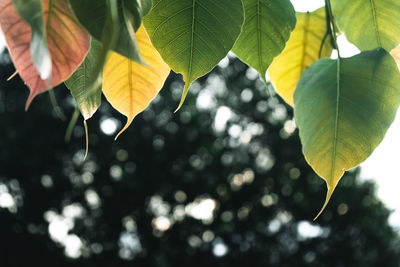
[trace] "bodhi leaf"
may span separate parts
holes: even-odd
[[[144,110],[158,93],[162,87],[170,71],[170,69],[152,45],[150,40],[144,28],[142,27],[137,31],[136,35],[143,58],[148,65],[142,65],[116,53],[111,52],[104,68],[103,77],[103,93],[112,106],[127,117],[127,122],[123,129],[118,134],[116,138],[129,127],[135,116]]]
[[[387,51],[381,49],[361,53],[353,57],[341,59],[339,65],[337,60],[321,59],[306,70],[298,84],[294,95],[295,107],[294,112],[303,148],[303,152],[307,161],[318,175],[326,181],[327,187],[327,195],[325,203],[319,215],[326,206],[337,184],[345,171],[355,167],[367,159],[384,137],[388,129],[395,117],[396,111],[400,103],[400,74],[393,59]]]
[[[38,71],[41,78],[45,80],[50,78],[51,70],[51,60],[49,51],[47,47],[45,31],[44,24],[44,20],[42,4],[41,0],[13,0],[14,7],[20,16],[29,24],[31,28],[31,32],[30,53],[36,68]]]
[[[130,4],[134,2],[138,3],[135,1],[122,1],[122,14],[125,24],[124,24],[128,32],[131,39],[131,42],[136,45],[135,50],[139,52],[139,48],[137,47],[136,34],[137,27],[141,24],[141,20],[142,18],[140,12],[139,6]]]
[[[198,78],[208,73],[219,61],[225,57],[234,44],[237,38],[240,33],[243,22],[243,8],[241,0],[154,0],[152,9],[148,15],[144,18],[144,24],[152,42],[166,63],[176,72],[183,74],[183,78],[186,83],[181,101],[177,109],[179,109],[183,103],[191,83]]]
[[[87,120],[92,117],[97,110],[101,103],[101,85],[92,92],[89,92],[88,90],[90,83],[91,76],[96,60],[96,58],[101,49],[101,45],[99,42],[92,38],[91,42],[91,46],[89,51],[85,59],[79,67],[65,83],[75,100],[84,119]]]
[[[88,31],[93,37],[102,42],[102,35],[106,24],[108,11],[107,0],[70,0],[71,5],[76,15],[80,22]],[[116,42],[112,45],[111,49],[116,52],[135,61],[143,63],[136,41],[130,34],[126,26],[123,14],[122,5],[121,1],[118,1],[118,9],[119,31]],[[134,25],[136,30],[140,25]],[[130,0],[134,2],[138,0]]]
[[[142,22],[143,17],[148,14],[151,8],[152,4],[152,0],[123,0],[122,3],[124,13],[129,13],[132,17],[133,18],[135,31],[137,31],[140,26]]]
[[[93,63],[91,73],[89,77],[86,89],[87,92],[94,92],[98,90],[101,86],[102,80],[102,74],[103,68],[107,58],[109,50],[111,49],[117,40],[119,33],[120,24],[119,26],[118,8],[118,4],[116,0],[112,1],[107,1],[106,3],[107,7],[106,12],[106,20],[103,27],[101,37],[101,44],[97,54]],[[132,39],[136,45],[136,42],[135,36],[132,36]]]
[[[310,66],[321,57],[329,57],[333,49],[329,37],[326,38],[327,30],[324,7],[310,13],[297,13],[297,24],[288,41],[285,48],[281,54],[274,59],[268,71],[271,80],[277,92],[289,105],[294,106],[293,95],[297,84],[304,70]]]
[[[350,1],[336,0],[332,0],[332,8],[339,29],[343,31],[349,41],[357,46],[362,51],[370,50],[380,47],[390,51],[400,43],[400,18],[399,14],[400,10],[400,0],[354,0]]]
[[[83,61],[89,48],[89,35],[82,29],[72,13],[66,0],[53,0],[52,13],[50,19],[50,23],[47,27],[47,45],[50,52],[52,65],[51,82],[50,86],[45,80],[42,80],[34,65],[30,52],[31,29],[19,16],[13,6],[11,0],[0,0],[0,23],[12,60],[17,71],[30,89],[30,94],[26,104],[27,109],[32,100],[36,95],[45,91],[57,85],[68,78]],[[43,0],[44,14],[45,21],[47,21],[47,16],[49,8],[49,0]]]
[[[266,82],[265,76],[266,72],[274,57],[280,54],[289,38],[291,32],[294,28],[296,23],[296,15],[292,5],[289,0],[243,0],[245,15],[245,21],[241,32],[232,50],[240,59],[250,66],[258,71],[262,79]]]
[[[139,0],[135,1],[125,0],[125,3],[130,3],[134,4],[133,7],[137,5],[134,3],[137,3],[138,8],[139,12],[143,20],[143,17],[147,15],[150,11],[152,7],[152,0]],[[133,10],[132,8],[131,10]]]

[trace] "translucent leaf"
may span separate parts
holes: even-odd
[[[41,0],[13,0],[13,3],[19,15],[30,25],[31,29],[31,36],[30,51],[34,64],[38,71],[41,78],[45,80],[50,78],[51,70],[51,60],[49,51],[47,47],[46,37],[44,23],[44,18],[42,4]]]
[[[380,49],[361,53],[353,57],[341,59],[340,65],[337,60],[321,59],[306,70],[298,84],[294,95],[295,107],[294,112],[303,148],[303,152],[307,161],[319,176],[325,180],[328,188],[327,197],[323,209],[328,202],[337,184],[345,171],[355,167],[368,158],[384,137],[387,130],[393,121],[400,102],[400,74],[392,57],[384,49]]]
[[[370,50],[380,47],[390,51],[400,43],[400,0],[353,0],[349,1],[337,0],[332,0],[332,8],[338,26],[345,34],[348,40],[355,45],[362,51]]]
[[[289,0],[243,0],[245,12],[245,21],[241,32],[232,50],[240,59],[250,66],[258,71],[262,79],[265,81],[266,72],[274,57],[280,54],[284,48],[296,23],[296,15],[292,5]]]
[[[116,138],[129,127],[135,116],[144,110],[158,93],[161,89],[170,71],[170,69],[152,45],[150,40],[144,28],[142,27],[137,31],[136,35],[143,58],[148,65],[142,65],[116,53],[111,52],[104,69],[103,76],[103,92],[107,99],[114,108],[127,117],[127,123],[119,133]]]
[[[69,7],[68,1],[63,0],[53,0],[52,13],[47,30],[47,45],[50,52],[52,67],[51,80],[51,84],[41,78],[33,62],[30,52],[31,28],[25,21],[23,21],[16,11],[11,0],[0,0],[0,25],[5,37],[8,48],[15,67],[17,71],[30,89],[30,94],[26,104],[26,109],[36,95],[50,89],[67,79],[83,61],[89,48],[89,36],[80,26]],[[49,6],[49,0],[43,0],[44,16],[45,21],[47,21],[48,10]]]
[[[327,29],[326,25],[325,12],[324,8],[322,8],[310,13],[297,13],[297,24],[289,39],[283,52],[277,57],[273,61],[268,71],[271,80],[277,92],[289,105],[293,106],[293,94],[297,84],[304,70],[310,66],[321,57],[330,57],[332,50],[331,40],[327,35]]]
[[[95,87],[93,91],[89,91],[90,88],[91,78],[96,61],[96,57],[101,49],[101,44],[93,38],[91,44],[90,50],[85,59],[75,72],[73,74],[65,83],[75,100],[78,106],[80,111],[84,118],[86,120],[92,117],[97,110],[101,103],[101,87],[96,88]]]
[[[225,57],[234,44],[240,33],[243,22],[243,8],[241,0],[229,0],[225,1],[217,0],[155,0],[151,11],[143,20],[147,31],[153,44],[164,60],[175,72],[182,73],[185,84],[183,95],[178,109],[183,103],[191,83],[198,78],[206,74],[214,68],[219,61]]]

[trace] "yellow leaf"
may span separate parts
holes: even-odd
[[[118,54],[111,51],[103,71],[103,83],[102,90],[106,98],[114,108],[127,117],[127,122],[124,128],[118,134],[116,138],[129,127],[135,116],[144,110],[151,102],[161,89],[170,71],[170,69],[153,46],[143,26],[137,30],[136,36],[142,56],[147,65],[142,65]]]
[[[297,24],[288,41],[285,48],[279,56],[274,59],[268,71],[271,81],[277,92],[288,104],[292,106],[294,105],[293,96],[296,86],[304,70],[311,65],[321,57],[330,57],[332,50],[331,39],[327,36],[324,40],[327,30],[324,7],[313,12],[301,13],[297,13]],[[322,42],[325,42],[323,46],[321,51],[321,46]]]

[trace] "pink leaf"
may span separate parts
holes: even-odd
[[[26,110],[36,95],[46,91],[66,80],[71,75],[84,59],[89,49],[90,43],[90,36],[79,24],[68,4],[67,0],[53,0],[53,5],[49,25],[47,25],[47,21],[49,6],[49,0],[42,0],[45,26],[47,29],[47,43],[51,58],[52,65],[51,80],[51,84],[40,78],[39,74],[34,65],[30,52],[31,28],[25,21],[23,21],[16,11],[11,0],[0,0],[0,27],[4,34],[5,38],[12,60],[17,71],[30,89],[30,94],[26,103]]]

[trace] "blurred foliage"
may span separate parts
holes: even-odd
[[[207,76],[194,83],[186,103],[178,113],[172,113],[180,98],[183,84],[174,73],[170,75],[160,96],[156,98],[150,108],[137,117],[130,128],[115,143],[112,138],[125,119],[104,102],[96,115],[88,121],[90,146],[88,158],[84,162],[84,132],[81,122],[75,127],[70,143],[63,142],[67,123],[58,119],[46,93],[35,99],[28,113],[24,112],[24,103],[28,92],[19,78],[5,81],[14,71],[7,58],[7,54],[3,52],[0,79],[0,266],[190,266],[297,266],[400,266],[400,247],[398,233],[388,225],[389,210],[377,199],[374,184],[358,180],[358,169],[345,175],[326,210],[316,222],[311,221],[323,202],[325,186],[307,165],[303,157],[290,110],[275,96],[268,97],[263,82],[257,78],[257,73],[232,57],[226,58]],[[75,107],[67,89],[61,86],[54,89],[64,114],[71,115]]]

